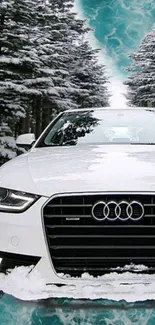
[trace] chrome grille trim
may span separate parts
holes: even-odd
[[[44,205],[42,209],[42,213],[45,238],[51,262],[55,269],[56,273],[62,272],[75,276],[80,275],[85,272],[95,275],[100,275],[108,271],[112,267],[117,267],[132,263],[137,264],[144,264],[155,270],[155,193],[149,192],[96,192],[94,193],[69,193],[57,194],[51,197]],[[92,219],[90,210],[93,204],[89,200],[93,200],[99,197],[105,198],[114,196],[119,200],[125,197],[126,200],[131,197],[138,201],[141,199],[144,207],[145,213],[141,221],[135,222],[118,222],[98,222]],[[77,198],[77,204],[74,203]],[[86,196],[88,200],[84,200]],[[81,213],[81,208],[84,213]]]

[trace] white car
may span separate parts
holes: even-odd
[[[155,265],[155,109],[137,108],[114,109],[110,108],[71,110],[62,113],[50,124],[28,152],[4,164],[0,169],[0,256],[2,260],[0,271],[5,271],[19,265],[34,265],[32,272],[37,269],[46,280],[46,283],[65,284],[77,284],[85,278],[82,274],[87,273],[96,277],[112,270],[121,269],[126,265],[145,265],[152,270]],[[31,145],[34,140],[34,134],[20,135],[17,141],[17,145]]]

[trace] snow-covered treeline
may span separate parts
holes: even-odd
[[[58,112],[70,108],[76,108],[108,105],[109,96],[107,88],[108,79],[106,74],[105,67],[98,64],[97,57],[97,51],[91,48],[86,38],[89,29],[85,21],[78,19],[72,9],[75,1],[65,0],[0,0],[0,155],[4,161],[16,155],[16,147],[13,139],[19,134],[29,132],[34,132],[37,137],[49,122]]]
[[[150,32],[144,37],[136,51],[130,55],[131,61],[131,65],[127,69],[129,72],[129,76],[124,83],[128,86],[128,90],[127,97],[129,105],[134,106],[155,107],[155,26],[151,32]]]

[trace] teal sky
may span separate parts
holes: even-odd
[[[96,37],[100,42],[102,46],[106,49],[108,56],[113,59],[113,61],[120,72],[124,75],[124,69],[129,63],[128,54],[134,51],[139,44],[141,40],[144,36],[152,27],[155,22],[155,0],[80,0],[82,11],[85,17],[88,19],[90,26],[94,28],[94,32]]]

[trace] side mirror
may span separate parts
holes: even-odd
[[[36,141],[35,139],[35,135],[32,133],[26,133],[28,134],[23,134],[18,136],[16,140],[16,145],[19,147],[21,147],[27,150],[29,150],[35,142]]]

